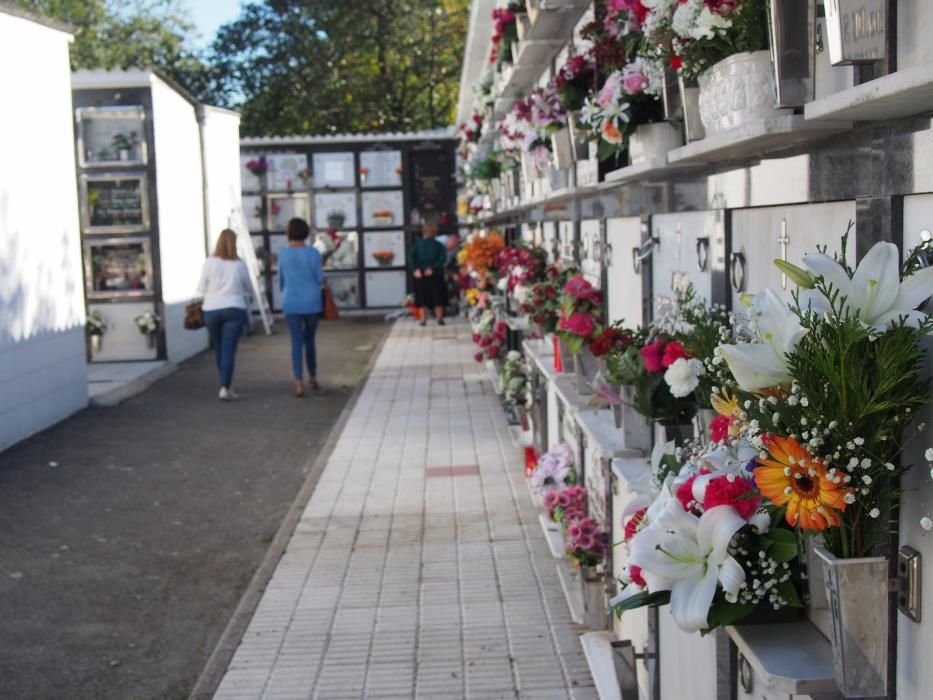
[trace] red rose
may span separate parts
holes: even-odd
[[[742,477],[732,476],[730,482],[730,476],[720,476],[710,480],[706,488],[703,504],[705,511],[717,506],[726,505],[732,506],[743,519],[749,519],[757,510],[761,500],[750,481]]]
[[[482,352],[478,352],[473,355],[475,362],[481,362],[483,359],[483,353]]]
[[[556,290],[552,287],[548,286],[550,287],[545,288],[545,297],[548,299],[553,299],[556,295]]]
[[[639,352],[644,362],[646,370],[650,373],[657,373],[663,371],[665,367],[662,362],[662,357],[664,345],[664,341],[659,340],[641,348]]]
[[[679,359],[689,359],[690,356],[681,344],[675,341],[671,341],[665,348],[661,361],[664,368],[668,368]]]

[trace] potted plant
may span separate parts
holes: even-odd
[[[89,340],[92,354],[96,354],[100,352],[102,345],[102,338],[108,328],[108,324],[100,313],[96,311],[92,311],[87,315],[85,327],[86,335]]]
[[[155,346],[156,335],[161,321],[160,317],[151,310],[147,310],[142,314],[134,318],[134,322],[140,333],[146,337],[149,349]]]
[[[113,135],[112,140],[112,148],[117,153],[119,161],[129,161],[133,157],[139,142],[137,132],[132,131],[128,133],[119,132]]]
[[[336,230],[342,228],[346,220],[346,214],[341,210],[333,210],[328,213],[326,217],[328,228],[332,230]]]
[[[391,265],[395,257],[395,253],[392,251],[386,250],[388,251],[377,251],[372,254],[373,259],[377,262],[379,266],[386,267]]]
[[[265,156],[261,156],[257,159],[255,158],[248,161],[245,166],[250,173],[257,177],[260,177],[266,173],[268,169],[268,164]]]
[[[377,210],[372,213],[372,217],[373,225],[378,226],[392,226],[394,219],[394,212],[389,209],[385,210]]]
[[[726,344],[719,348],[721,374],[714,378],[727,393],[720,400],[720,409],[763,454],[753,472],[761,493],[774,513],[805,536],[821,535],[822,543],[814,548],[823,562],[826,592],[833,623],[833,650],[837,684],[844,697],[886,696],[888,675],[888,540],[899,494],[898,479],[911,467],[902,460],[903,445],[922,428],[914,423],[914,414],[929,403],[929,382],[923,377],[925,358],[922,342],[933,329],[933,320],[917,309],[933,292],[933,277],[923,262],[933,247],[925,242],[899,263],[900,252],[893,243],[877,242],[854,269],[846,263],[847,233],[835,258],[819,251],[804,256],[803,268],[777,260],[780,269],[800,287],[789,306],[772,289],[756,294],[750,309],[752,335],[748,342]]]

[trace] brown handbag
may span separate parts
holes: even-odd
[[[323,303],[322,320],[329,321],[337,320],[340,316],[338,308],[335,302],[331,291],[328,285],[325,284],[322,289],[322,299]]]
[[[197,330],[204,327],[204,318],[201,300],[187,304],[185,308],[184,328],[190,330]]]

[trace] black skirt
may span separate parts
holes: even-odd
[[[443,274],[435,273],[428,277],[415,278],[414,282],[415,302],[416,306],[420,308],[429,307],[446,307],[448,300],[446,281]]]

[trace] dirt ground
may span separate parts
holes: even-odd
[[[3,700],[156,699],[186,698],[286,514],[317,455],[389,326],[381,321],[345,320],[322,324],[318,335],[319,377],[328,393],[299,400],[292,397],[287,331],[280,325],[276,336],[245,338],[238,355],[235,383],[242,400],[225,404],[216,399],[217,383],[212,357],[203,353],[140,395],[114,408],[92,408],[0,454],[0,696]]]

